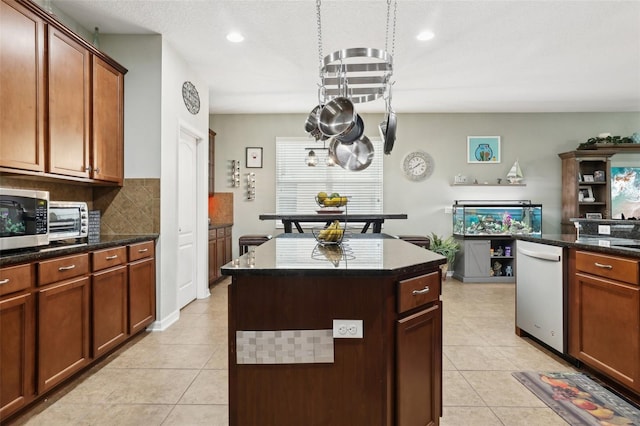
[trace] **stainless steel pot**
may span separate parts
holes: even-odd
[[[397,120],[396,116],[395,111],[391,109],[387,115],[387,119],[385,124],[384,135],[383,142],[384,140],[384,153],[388,155],[393,148],[396,137],[396,132]]]
[[[322,105],[317,105],[309,114],[305,122],[305,131],[317,140],[327,140],[329,137],[323,134],[318,127],[318,122],[319,114],[322,108]]]
[[[330,137],[340,135],[351,130],[352,127],[357,124],[357,115],[355,111],[354,105],[347,97],[337,97],[330,101],[321,109],[318,120],[318,127],[323,134]]]
[[[360,171],[366,169],[371,163],[373,159],[374,153],[373,145],[366,135],[362,135],[360,139],[350,144],[345,144],[341,142],[336,138],[332,138],[329,147],[329,154],[338,165],[346,170],[355,171]]]
[[[364,124],[362,119],[359,114],[356,114],[356,120],[353,126],[347,131],[334,137],[344,144],[349,144],[354,142],[361,138],[363,134],[364,130]]]

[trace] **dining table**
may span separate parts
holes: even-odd
[[[301,223],[323,223],[327,225],[336,220],[350,224],[362,224],[361,233],[366,233],[371,228],[373,233],[381,233],[384,221],[388,219],[408,219],[407,213],[367,213],[349,214],[343,213],[266,213],[258,215],[260,220],[281,220],[284,226],[284,233],[292,233],[294,225],[298,233],[305,233]]]

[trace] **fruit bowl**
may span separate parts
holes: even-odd
[[[312,228],[312,232],[316,241],[320,244],[324,245],[341,244],[346,230],[344,224],[340,223],[340,221],[336,220],[329,225],[324,227],[316,227]]]
[[[317,204],[321,207],[329,207],[336,208],[346,206],[350,198],[346,196],[341,196],[337,193],[333,193],[329,195],[323,192],[321,192],[316,195],[315,200]]]

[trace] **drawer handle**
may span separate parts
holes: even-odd
[[[139,248],[138,253],[144,253],[148,251],[148,248],[144,248],[146,249],[140,249]]]
[[[425,286],[423,289],[419,290],[414,290],[412,291],[412,295],[420,295],[428,293],[430,290],[429,286]]]
[[[69,266],[62,266],[57,269],[60,271],[65,271],[74,269],[76,266],[77,265],[73,264]]]
[[[613,269],[613,267],[612,265],[597,263],[599,262],[594,262],[595,266],[596,266],[600,268],[609,269]]]
[[[9,278],[5,278],[7,279],[0,280],[0,285],[2,285],[7,283],[11,280]]]
[[[118,258],[118,255],[114,255],[110,256],[106,256],[106,258],[104,259],[109,260],[113,260]]]

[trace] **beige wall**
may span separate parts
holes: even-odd
[[[433,231],[447,236],[452,232],[451,214],[444,212],[455,200],[526,199],[543,204],[543,233],[560,233],[561,177],[561,163],[557,153],[573,150],[582,142],[603,132],[609,132],[614,135],[629,136],[638,129],[640,113],[435,114],[406,114],[398,113],[397,139],[392,154],[384,157],[384,211],[408,213],[408,220],[387,221],[384,231],[393,234],[428,234]],[[275,137],[305,136],[304,125],[306,114],[277,115],[269,114],[248,115],[211,115],[210,126],[216,133],[216,192],[234,192],[234,239],[243,234],[276,234],[281,232],[272,221],[263,222],[258,219],[259,212],[275,212]],[[246,173],[244,155],[247,146],[264,147],[264,165],[262,169],[251,169],[256,175],[256,200],[246,200],[244,187],[234,189],[230,184],[230,160],[241,159],[243,178]],[[466,164],[466,137],[483,135],[501,135],[502,159],[501,164]],[[403,177],[401,170],[402,158],[409,152],[418,148],[427,152],[435,159],[435,170],[431,177],[421,182],[410,182]],[[484,181],[495,182],[497,178],[504,178],[517,158],[525,176],[526,187],[451,187],[454,176],[459,173]],[[383,115],[363,114],[366,134],[375,136]],[[352,201],[357,203],[357,193]]]

